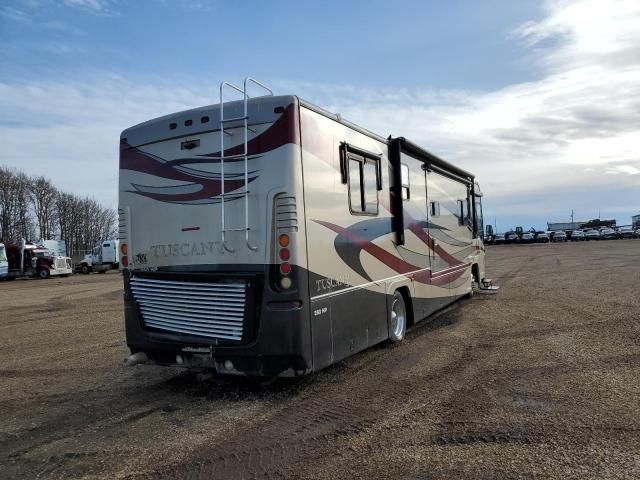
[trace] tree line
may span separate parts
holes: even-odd
[[[91,250],[96,243],[102,240],[114,238],[117,232],[117,215],[115,210],[101,206],[96,200],[90,197],[76,195],[58,190],[48,179],[42,176],[30,176],[16,169],[0,166],[0,243],[19,243],[22,238],[33,243],[40,239],[60,239],[66,241],[68,256],[77,256]]]

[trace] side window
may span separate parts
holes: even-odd
[[[431,202],[430,203],[430,214],[432,217],[436,217],[440,216],[440,206],[439,202],[433,201]]]
[[[377,214],[378,212],[378,194],[377,183],[378,185],[377,173],[378,169],[376,163],[371,160],[366,160],[363,164],[363,174],[364,212],[368,213]]]
[[[360,168],[361,162],[353,158],[349,158],[348,166],[349,178],[350,207],[353,212],[362,212],[362,202],[361,175]]]
[[[405,164],[401,164],[401,175],[402,197],[403,200],[407,200],[410,198],[409,177],[409,167]]]
[[[349,191],[350,209],[353,214],[362,214],[377,215],[378,211],[378,206],[379,166],[377,161],[357,155],[348,154],[348,159]]]
[[[457,216],[459,225],[465,225],[470,227],[470,211],[469,206],[468,199],[463,200],[457,200],[458,209]]]

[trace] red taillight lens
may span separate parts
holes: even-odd
[[[123,266],[127,267],[129,264],[128,257],[126,256],[124,256],[121,258],[121,262]]]
[[[290,259],[290,250],[286,248],[282,248],[279,253],[280,259],[285,261]]]
[[[122,255],[127,255],[128,253],[128,248],[127,244],[123,243],[120,248]]]
[[[280,265],[280,270],[281,274],[285,275],[289,275],[291,272],[291,266],[290,264],[285,262]]]

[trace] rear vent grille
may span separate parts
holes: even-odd
[[[130,281],[131,288],[134,297],[139,306],[143,322],[146,327],[172,332],[210,338],[241,341],[243,333],[247,286],[245,282],[223,283],[211,283],[162,280],[133,277]]]
[[[276,197],[275,204],[276,226],[279,232],[298,232],[298,221],[296,203],[296,198],[293,196],[288,196],[283,195]]]
[[[123,208],[118,208],[118,237],[121,242],[128,243],[129,237],[129,207]]]

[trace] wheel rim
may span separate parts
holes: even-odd
[[[395,338],[402,338],[404,330],[406,321],[406,312],[404,304],[400,298],[394,298],[391,311],[391,316],[392,332]]]

